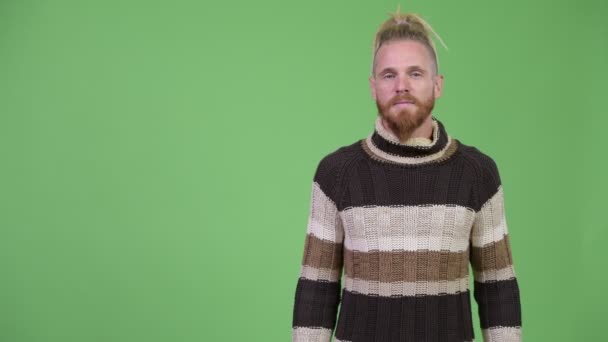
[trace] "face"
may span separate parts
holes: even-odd
[[[429,120],[436,98],[441,96],[443,84],[443,75],[435,75],[432,55],[422,43],[410,40],[403,40],[386,43],[376,52],[376,66],[373,75],[369,78],[372,96],[376,102],[378,113],[401,140],[405,140],[416,129]]]

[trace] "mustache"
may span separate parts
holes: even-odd
[[[393,105],[397,103],[397,102],[406,101],[410,101],[416,104],[417,100],[415,97],[405,94],[407,95],[402,95],[396,96],[390,100],[389,105]]]

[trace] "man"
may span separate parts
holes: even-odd
[[[429,36],[430,26],[415,14],[402,14],[398,11],[378,29],[374,46],[374,58],[369,83],[379,114],[368,137],[338,149],[322,158],[317,167],[312,186],[310,212],[300,274],[295,292],[292,341],[329,341],[335,331],[335,341],[349,342],[384,341],[436,341],[455,342],[474,341],[469,283],[469,263],[473,269],[474,285],[473,297],[476,301],[484,342],[521,341],[521,313],[519,287],[515,274],[505,216],[503,190],[497,166],[493,159],[476,148],[450,136],[442,122],[431,114],[435,100],[442,95],[443,75],[439,74],[435,48]]]

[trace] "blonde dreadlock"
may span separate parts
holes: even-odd
[[[430,32],[433,33],[447,50],[447,47],[439,35],[434,31],[430,25],[417,14],[413,13],[401,13],[399,4],[395,13],[388,13],[391,17],[382,23],[375,35],[373,49],[371,73],[374,75],[375,65],[375,59],[377,52],[382,45],[390,41],[403,40],[412,40],[417,41],[425,45],[431,54],[434,62],[434,73],[438,73],[439,64],[435,46],[430,37]]]

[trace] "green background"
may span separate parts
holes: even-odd
[[[318,162],[327,153],[369,135],[377,113],[367,85],[373,34],[398,4],[392,1],[70,1],[20,1],[0,0],[0,341],[20,342],[43,341],[290,341],[292,306],[303,251],[312,178]],[[528,341],[595,341],[605,338],[606,291],[607,191],[605,84],[608,68],[608,4],[603,1],[515,1],[407,1],[401,9],[421,13],[450,48],[446,51],[436,39],[441,71],[445,76],[444,91],[433,112],[454,136],[494,157],[502,176],[515,265],[521,291],[524,339]],[[475,339],[481,341],[476,305],[474,309]]]

